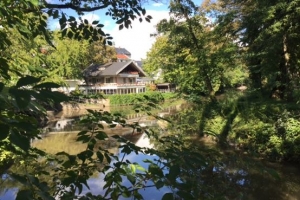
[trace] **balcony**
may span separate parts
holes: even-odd
[[[125,72],[119,73],[119,77],[139,77],[139,75],[137,71],[131,71],[129,72]]]
[[[86,85],[80,85],[80,87],[87,88],[104,89],[109,89],[126,88],[134,88],[145,87],[146,84],[144,83],[121,83],[123,84],[115,83],[105,83],[103,84]]]

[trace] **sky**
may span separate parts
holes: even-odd
[[[149,35],[156,32],[155,26],[160,20],[169,18],[168,2],[159,3],[151,2],[144,5],[146,11],[146,15],[152,16],[152,21],[149,23],[144,20],[141,24],[138,19],[134,20],[132,24],[132,28],[119,30],[119,26],[109,17],[105,15],[105,11],[102,10],[89,13],[86,14],[83,18],[91,22],[95,20],[99,20],[104,26],[103,31],[112,35],[115,47],[119,47],[126,48],[132,54],[131,59],[138,60],[145,59],[147,53],[150,49],[152,45],[155,41],[155,39]],[[49,26],[51,29],[55,29],[59,27],[59,22],[51,20],[53,21],[49,21]],[[70,16],[78,16],[75,12],[70,10],[66,10],[66,13]],[[49,0],[47,1],[52,2],[56,0]]]

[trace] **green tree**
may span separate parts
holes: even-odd
[[[86,41],[80,41],[72,39],[66,38],[61,38],[60,34],[61,33],[57,32],[53,34],[53,42],[54,48],[48,45],[44,46],[45,50],[43,57],[48,74],[52,77],[57,77],[57,79],[63,79],[82,78],[82,72],[90,63],[88,59],[89,51],[88,53],[89,43]]]
[[[109,46],[105,45],[104,47],[103,42],[104,41],[96,41],[92,43],[91,43],[88,49],[88,58],[87,58],[90,63],[104,63],[113,62],[117,61],[117,54],[114,48],[114,47]]]
[[[230,35],[223,35],[218,25],[208,21],[205,13],[200,10],[191,1],[171,1],[171,7],[172,17],[168,20],[162,20],[157,26],[159,37],[149,53],[145,63],[145,67],[147,71],[162,69],[166,81],[174,83],[178,85],[181,92],[188,94],[194,94],[198,95],[204,93],[214,98],[215,92],[225,87],[232,87],[238,84],[243,84],[247,76],[247,71],[239,55],[239,49],[238,45]]]
[[[175,67],[174,56],[173,54],[174,50],[174,46],[173,46],[168,43],[168,39],[167,36],[163,35],[164,36],[157,36],[155,42],[150,50],[147,54],[147,58],[145,59],[143,64],[143,68],[152,78],[156,76],[160,73],[160,70],[165,70],[163,71],[168,74],[165,75],[166,74],[161,74],[162,83],[164,81],[169,82],[169,81],[173,82],[176,80],[171,79],[167,72],[168,72],[167,69],[170,69]]]
[[[299,33],[299,21],[298,23],[299,13],[297,10],[299,7],[299,1],[285,1],[281,0],[273,1],[268,0],[260,1],[240,1],[220,0],[214,5],[217,5],[218,21],[227,33],[238,39],[243,46],[244,57],[250,72],[250,77],[255,88],[267,90],[270,96],[276,96],[281,99],[293,101],[293,93],[299,81],[298,71],[299,69]]]

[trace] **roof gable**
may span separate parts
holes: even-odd
[[[118,62],[108,63],[103,65],[99,64],[93,64],[83,71],[83,76],[85,77],[94,76],[113,76],[117,75],[123,70],[127,67],[130,66],[134,68],[139,71],[141,77],[147,76],[145,72],[138,66],[132,61],[129,61],[125,62]]]
[[[131,56],[131,54],[127,49],[123,48],[115,48],[115,49],[118,55],[119,54],[124,54],[130,56]]]

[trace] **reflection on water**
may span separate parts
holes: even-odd
[[[170,192],[170,188],[166,187],[161,188],[158,190],[154,187],[149,187],[149,188],[141,190],[140,193],[143,196],[145,200],[157,200],[161,199],[164,194],[168,192]],[[90,185],[90,190],[88,190],[94,194],[99,194],[104,195],[105,191],[105,190],[102,189],[105,183],[103,180],[103,174],[99,173],[97,177],[90,178],[88,181],[89,187]],[[131,154],[125,156],[124,160],[130,160],[131,163],[136,162],[146,169],[148,168],[149,163],[142,162],[144,161],[142,160],[148,159],[153,160],[158,158],[157,156],[153,156],[141,154],[137,155],[135,153],[131,153]],[[131,141],[135,141],[135,144],[140,146],[141,147],[145,147],[150,148],[154,146],[152,145],[150,141],[146,134],[139,134],[141,135],[130,137],[127,138],[131,140]],[[123,179],[122,185],[129,186],[133,185],[127,180],[127,179]],[[146,186],[153,185],[152,181],[148,181],[145,185]],[[121,196],[117,199],[121,200],[126,199],[133,199],[131,198],[127,198]],[[123,155],[119,150],[118,154],[120,158],[124,156]]]
[[[276,200],[296,200],[300,199],[300,171],[298,167],[290,165],[265,162],[251,157],[238,152],[230,151],[224,151],[215,159],[217,160],[213,165],[203,169],[192,172],[199,190],[197,191],[202,198],[200,199],[223,199]],[[70,154],[76,154],[86,149],[86,145],[76,141],[77,130],[70,132],[57,132],[48,134],[41,140],[32,142],[34,146],[53,154],[59,152],[64,151]],[[18,184],[7,181],[0,184],[0,199],[14,199]],[[105,184],[103,180],[103,174],[98,173],[89,179],[88,183],[93,194],[103,194],[103,185]],[[154,200],[161,199],[164,193],[169,192],[170,188],[164,187],[158,190],[155,187],[140,191],[146,200]],[[144,134],[137,134],[127,138],[138,146],[145,147],[155,147]],[[146,155],[132,153],[125,157],[132,162],[136,162],[147,168],[148,164],[143,162],[144,159],[154,159],[158,157]],[[111,139],[100,144],[119,157],[123,156],[118,148],[118,144],[115,140]],[[131,130],[119,129],[107,130],[109,135],[118,134],[120,135]],[[208,142],[195,141],[194,145],[206,145]],[[66,128],[73,120],[65,120]],[[123,184],[131,185],[126,179]],[[209,149],[213,144],[209,142]],[[63,126],[60,121],[60,126]]]

